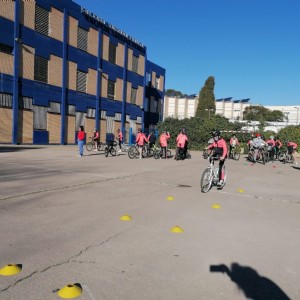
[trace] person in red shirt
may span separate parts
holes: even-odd
[[[275,157],[277,160],[279,155],[280,149],[282,147],[282,143],[278,137],[275,137],[274,142],[275,140],[275,145],[274,149],[275,153]]]
[[[266,142],[268,146],[267,145],[267,150],[269,153],[270,160],[273,162],[274,160],[274,151],[275,151],[274,149],[276,144],[274,140],[274,136],[270,136],[269,140],[266,141]]]
[[[94,151],[97,151],[98,149],[99,137],[99,133],[97,129],[95,127],[93,135],[93,140],[95,143],[95,147]]]
[[[161,134],[159,139],[160,145],[162,149],[162,158],[166,159],[167,157],[166,152],[167,154],[167,147],[169,138],[170,140],[170,136],[169,132],[165,131],[164,130],[162,134]]]
[[[185,129],[181,129],[179,134],[178,135],[176,139],[176,144],[177,148],[176,150],[176,154],[174,158],[175,159],[181,159],[185,158],[185,148],[187,151],[187,148],[188,138],[186,134]]]
[[[207,147],[206,148],[213,151],[213,157],[220,157],[219,164],[219,181],[218,186],[223,186],[224,182],[224,174],[222,171],[223,165],[225,164],[225,160],[227,156],[228,151],[227,149],[227,145],[225,141],[221,136],[220,130],[216,130],[212,132],[213,140],[214,138],[214,143]]]
[[[84,128],[85,127],[81,126],[80,125],[77,137],[78,146],[79,150],[79,154],[82,158],[83,154],[83,147],[85,139],[85,135]]]
[[[118,137],[119,147],[119,151],[117,152],[121,152],[122,150],[122,146],[121,148],[123,141],[123,135],[121,130],[119,128],[117,131]]]
[[[288,151],[289,154],[293,154],[295,150],[296,150],[298,145],[294,142],[290,141],[287,141],[287,145]]]
[[[142,150],[144,146],[145,142],[148,142],[147,138],[144,133],[143,133],[141,129],[138,129],[138,132],[136,138],[136,143],[138,147],[139,151],[139,157],[141,160],[142,156]]]
[[[238,145],[239,145],[239,142],[235,134],[234,133],[230,139],[229,146],[230,146],[229,151],[229,158],[231,158],[231,153],[234,148]]]

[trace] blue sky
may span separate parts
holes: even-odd
[[[166,89],[175,89],[187,94],[198,94],[208,76],[215,76],[215,98],[233,97],[235,99],[251,98],[252,103],[267,105],[300,105],[300,0],[150,0],[116,0],[112,1],[92,0],[75,0],[75,2],[91,11],[111,24],[117,27],[147,46],[147,53],[148,59],[166,69]]]

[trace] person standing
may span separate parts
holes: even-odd
[[[139,130],[138,128],[138,132],[136,138],[136,144],[138,145],[139,155],[139,159],[143,158],[142,157],[142,152],[144,145],[145,142],[149,142],[148,141],[145,135],[140,128]]]
[[[231,158],[232,149],[233,151],[238,144],[239,146],[239,142],[235,134],[234,133],[230,139],[230,143],[229,141],[230,146],[229,153],[229,158]]]
[[[80,125],[77,137],[78,146],[79,152],[79,154],[82,158],[83,154],[83,148],[85,137],[84,127]]]
[[[99,133],[97,129],[95,127],[93,135],[93,140],[95,144],[95,148],[94,151],[98,151],[99,137]]]
[[[167,157],[167,150],[168,140],[170,139],[170,135],[169,132],[165,131],[163,131],[163,133],[161,135],[159,140],[161,148],[162,148],[162,158],[166,159]]]
[[[153,131],[152,130],[148,137],[149,145],[150,149],[153,147],[156,141],[156,137]]]
[[[119,150],[118,152],[121,152],[122,150],[123,136],[122,132],[119,128],[117,131],[118,136]]]

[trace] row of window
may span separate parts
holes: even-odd
[[[163,104],[161,98],[157,101],[153,99],[150,103],[149,98],[145,98],[145,104],[144,111],[147,112],[149,111],[155,113],[162,113],[162,106]],[[19,109],[28,109],[33,110],[33,99],[29,97],[20,97],[19,100],[19,104],[18,102]],[[0,107],[6,107],[11,108],[12,106],[12,102],[13,98],[11,94],[0,93]],[[50,107],[46,110],[49,112],[57,113],[61,113],[61,108],[60,103],[56,102],[50,102]],[[70,115],[75,115],[75,106],[72,105],[68,105],[68,112],[66,112]],[[87,116],[90,117],[95,117],[95,109],[88,108],[87,111]]]
[[[35,30],[39,33],[48,36],[49,32],[49,11],[41,7],[37,6],[36,5],[35,16]],[[83,28],[78,26],[77,31],[77,48],[83,51],[87,52],[88,50],[88,31]],[[116,64],[117,56],[117,46],[112,43],[109,43],[109,48],[108,59],[110,63]],[[138,73],[138,57],[134,55],[133,54],[132,65],[132,71],[136,73]]]

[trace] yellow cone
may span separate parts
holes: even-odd
[[[244,189],[238,189],[239,194],[240,193],[244,193],[245,192]]]
[[[58,295],[62,298],[69,299],[79,297],[82,293],[82,288],[80,284],[76,283],[77,284],[70,284],[64,287],[58,291]]]
[[[120,220],[125,221],[131,221],[132,219],[132,217],[128,215],[124,215],[120,217]]]
[[[175,200],[173,196],[168,196],[167,199],[168,201],[172,201]]]
[[[179,226],[176,226],[172,228],[171,231],[175,233],[181,233],[185,231]]]
[[[9,276],[18,274],[22,269],[22,265],[20,264],[9,264],[0,269],[0,275],[5,276]]]
[[[211,206],[213,207],[211,208],[215,209],[219,209],[222,207],[218,204],[215,204]]]

